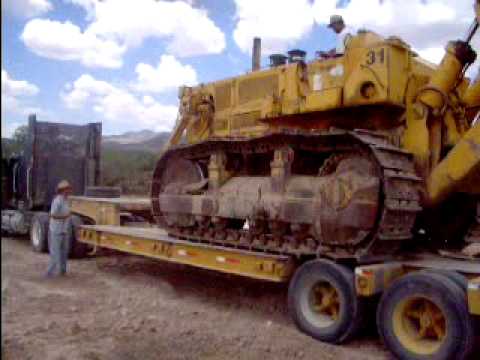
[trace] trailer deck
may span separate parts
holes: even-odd
[[[207,269],[246,276],[253,278],[278,282],[288,281],[295,268],[293,259],[287,256],[266,254],[237,249],[191,242],[172,238],[163,229],[154,227],[150,228],[121,227],[116,226],[97,225],[93,226],[81,226],[79,240],[90,245],[112,249],[128,253],[145,256],[177,263],[190,265]]]
[[[242,249],[193,242],[179,239],[169,236],[164,229],[156,227],[145,228],[107,225],[85,225],[80,228],[78,240],[96,247],[102,247],[132,254],[228,273],[264,280],[276,282],[288,282],[298,266],[295,257],[250,251]],[[434,270],[455,271],[462,274],[468,279],[468,287],[469,307],[472,314],[480,315],[480,259],[463,260],[446,258],[436,254],[419,254],[413,257],[402,258],[395,261],[361,266],[357,266],[355,270],[356,290],[358,296],[367,297],[382,293],[398,278],[408,273],[420,270]]]
[[[121,225],[121,219],[122,215],[138,214],[142,216],[146,215],[150,215],[150,198],[130,197],[106,198],[101,198],[82,196],[71,196],[69,199],[70,205],[72,212],[90,219],[92,223],[99,225]]]

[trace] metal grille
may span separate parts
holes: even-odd
[[[239,83],[239,103],[242,104],[254,100],[262,99],[266,96],[278,93],[278,75],[270,75],[267,76],[244,80]]]
[[[231,105],[231,82],[227,83],[221,84],[215,87],[215,106],[217,111],[221,111],[226,109],[230,107]]]
[[[261,115],[260,111],[255,111],[251,112],[238,114],[233,116],[233,119],[231,128],[233,129],[237,129],[249,127],[254,126],[257,124],[257,120],[259,119]]]
[[[226,118],[216,118],[214,121],[214,130],[217,131],[226,131],[228,127],[228,122]]]

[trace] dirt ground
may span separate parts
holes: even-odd
[[[337,360],[376,359],[388,359],[389,355],[378,340],[374,330],[366,328],[360,339],[346,345],[334,346],[316,341],[298,331],[290,320],[286,306],[286,286],[274,284],[131,256],[114,253],[69,262],[69,273],[65,278],[50,280],[43,278],[49,256],[32,252],[26,239],[2,238],[2,288],[6,288],[6,297],[2,309],[4,359],[92,359],[146,360],[151,359],[230,359],[333,359]]]

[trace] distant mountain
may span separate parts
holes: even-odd
[[[102,144],[104,148],[114,150],[137,151],[145,151],[155,153],[159,153],[170,136],[170,132],[156,132],[149,130],[142,130],[138,132],[132,131],[119,135],[107,135],[102,137]]]
[[[139,143],[146,141],[156,136],[157,134],[156,132],[149,130],[141,130],[136,132],[134,131],[130,131],[120,135],[109,135],[103,136],[103,142],[112,142],[124,144]]]

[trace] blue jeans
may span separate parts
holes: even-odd
[[[69,250],[69,241],[67,234],[61,233],[53,233],[49,232],[49,244],[50,262],[49,267],[47,272],[47,276],[56,276],[65,274],[67,269],[67,261]]]

